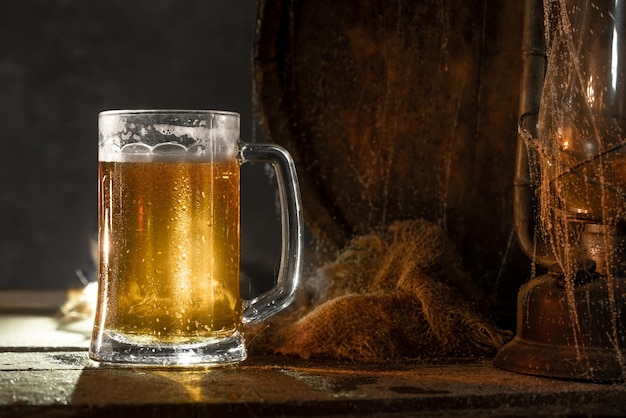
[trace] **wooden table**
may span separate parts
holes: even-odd
[[[87,358],[88,338],[78,329],[58,330],[59,321],[51,311],[38,308],[6,307],[6,293],[0,299],[5,305],[0,315],[0,416],[20,417],[24,416],[53,417],[89,416],[96,417],[121,416],[161,417],[174,416],[211,417],[279,416],[294,417],[314,416],[433,417],[460,415],[472,417],[575,416],[626,416],[626,385],[610,385],[554,380],[521,375],[495,369],[489,361],[449,360],[433,364],[418,362],[363,364],[349,362],[305,361],[276,356],[251,357],[239,366],[209,369],[198,368],[184,369],[114,367],[98,365]]]

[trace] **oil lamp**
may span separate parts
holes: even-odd
[[[516,229],[521,246],[546,273],[533,278],[521,288],[518,297],[516,337],[496,355],[495,365],[506,370],[549,377],[598,381],[626,381],[626,1],[556,0],[529,0],[526,7],[525,62],[522,96],[515,193]]]

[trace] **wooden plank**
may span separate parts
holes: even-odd
[[[436,364],[411,361],[388,363],[362,363],[327,361],[306,361],[283,357],[254,355],[241,365],[219,368],[199,368],[114,367],[93,362],[87,356],[88,334],[58,329],[59,321],[55,316],[30,314],[0,314],[0,417],[107,416],[119,415],[164,416],[337,416],[354,415],[376,417],[415,416],[445,416],[462,413],[469,416],[507,415],[512,416],[554,416],[569,411],[580,413],[612,415],[626,414],[626,385],[608,385],[553,380],[521,375],[495,369],[490,360],[476,361],[453,360]]]
[[[84,350],[88,347],[91,328],[91,322],[76,322],[64,324],[55,316],[33,313],[22,314],[18,313],[5,313],[0,315],[0,351],[48,351],[52,349],[61,350]]]
[[[53,312],[57,311],[67,298],[67,292],[58,290],[51,291],[13,290],[9,290],[3,289],[0,293],[0,311],[16,311],[14,310],[48,311]]]
[[[196,368],[183,369],[114,367],[98,365],[88,360],[85,352],[50,352],[46,353],[0,353],[0,414],[33,412],[62,413],[66,416],[79,415],[89,410],[93,417],[114,413],[141,413],[147,416],[183,413],[201,416],[323,416],[347,414],[377,416],[384,414],[397,414],[418,416],[448,411],[471,411],[477,413],[535,410],[541,405],[547,411],[580,411],[599,410],[626,413],[626,386],[559,381],[515,374],[493,368],[490,361],[437,364],[404,363],[386,364],[361,364],[334,362],[311,362],[271,356],[253,358],[238,366],[212,369]]]

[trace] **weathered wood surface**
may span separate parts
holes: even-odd
[[[0,317],[0,416],[17,417],[89,416],[93,417],[120,416],[166,417],[171,416],[224,417],[269,416],[360,416],[383,417],[409,416],[420,417],[461,415],[478,417],[497,416],[556,416],[587,415],[620,416],[626,414],[626,386],[559,381],[521,375],[495,369],[489,360],[468,362],[451,361],[434,364],[411,362],[376,364],[301,361],[283,357],[252,357],[239,366],[210,369],[121,368],[97,365],[87,358],[86,343],[58,344],[65,338],[78,338],[60,330],[55,336],[54,319],[48,316],[31,314],[24,317],[4,314]],[[45,347],[43,340],[50,340],[52,347]]]
[[[240,366],[207,370],[197,369],[181,370],[96,367],[86,357],[86,352],[63,352],[41,353],[0,353],[0,416],[26,416],[32,414],[69,416],[88,413],[92,416],[139,413],[143,416],[169,416],[183,413],[198,416],[298,416],[367,415],[398,414],[420,416],[458,412],[475,416],[492,416],[532,414],[551,417],[555,413],[587,413],[626,414],[626,387],[583,383],[563,382],[518,375],[494,369],[488,361],[474,363],[429,365],[419,364],[364,365],[306,362],[271,357],[250,359]]]

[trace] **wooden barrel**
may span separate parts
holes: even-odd
[[[268,140],[285,146],[294,156],[300,174],[306,223],[322,247],[332,251],[342,248],[353,236],[370,232],[397,220],[423,218],[442,226],[456,246],[477,286],[494,288],[503,279],[507,302],[513,304],[517,288],[529,270],[529,261],[521,257],[514,243],[512,213],[512,182],[514,174],[516,132],[522,57],[523,2],[506,1],[470,2],[463,0],[375,0],[366,2],[354,0],[261,0],[258,4],[258,21],[254,61],[255,98],[258,115]]]

